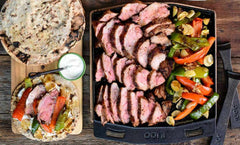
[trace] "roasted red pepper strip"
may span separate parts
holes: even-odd
[[[176,116],[177,117],[173,119],[175,120],[180,120],[184,118],[192,112],[193,110],[198,104],[197,102],[192,102],[188,103],[185,110],[184,110]]]
[[[17,105],[14,111],[13,112],[12,117],[18,119],[20,121],[21,121],[23,116],[24,116],[25,113],[26,101],[30,92],[32,91],[32,88],[27,88],[24,92],[21,98],[17,104]]]
[[[199,59],[198,62],[199,64],[203,65],[204,63],[204,57],[203,57]]]
[[[201,35],[201,33],[203,25],[202,23],[204,23],[201,21],[204,21],[200,18],[195,18],[192,22],[192,26],[194,30],[194,33],[190,36],[193,37],[200,37]]]
[[[206,47],[204,47],[200,50],[193,54],[184,58],[173,57],[173,58],[177,64],[182,64],[182,65],[186,63],[189,63],[194,62],[200,59],[206,55],[210,49],[213,44],[215,40],[215,37],[210,37],[208,40],[210,45]]]
[[[201,105],[204,105],[207,101],[208,99],[202,95],[194,93],[188,93],[184,92],[183,94],[182,92],[182,98],[192,101],[196,102]]]
[[[214,83],[210,77],[210,76],[205,77],[207,78],[202,78],[201,80],[205,86],[210,87],[212,86],[210,85],[214,85]]]
[[[176,76],[176,79],[183,85],[189,89],[193,90],[191,91],[195,90],[199,90],[201,92],[196,92],[201,94],[203,94],[201,95],[207,96],[211,94],[212,90],[212,88],[204,86],[200,84],[195,84],[197,83],[191,80],[186,77]]]

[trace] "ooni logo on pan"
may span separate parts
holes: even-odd
[[[165,139],[165,133],[163,132],[157,132],[151,131],[153,132],[145,132],[144,134],[144,138],[147,139]]]

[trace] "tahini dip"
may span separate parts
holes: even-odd
[[[86,66],[83,58],[79,55],[75,53],[70,53],[63,55],[60,59],[58,65],[59,68],[64,68],[61,72],[60,70],[60,75],[64,78],[68,80],[75,80],[80,78],[85,72],[85,70]]]

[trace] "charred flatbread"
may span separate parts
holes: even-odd
[[[14,0],[7,0],[1,10],[0,17],[0,27],[1,41],[6,51],[16,60],[23,63],[30,65],[40,65],[47,64],[56,60],[63,54],[69,51],[71,47],[73,47],[77,41],[81,40],[85,27],[85,23],[84,10],[80,1],[78,0],[34,0],[36,1],[28,0],[22,0],[18,1]]]

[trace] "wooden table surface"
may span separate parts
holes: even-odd
[[[217,14],[217,30],[218,40],[222,42],[227,41],[231,41],[232,49],[232,60],[234,71],[240,72],[240,50],[239,46],[240,42],[240,0],[208,0],[205,2],[201,1],[197,2],[182,0],[175,0],[172,2],[180,2],[193,5],[207,8],[215,10]],[[36,142],[28,139],[21,135],[16,135],[12,133],[11,129],[10,102],[11,94],[10,90],[11,76],[10,56],[5,52],[0,44],[0,110],[0,144],[36,144],[41,142]],[[83,129],[82,133],[80,135],[70,136],[64,140],[57,142],[53,142],[53,144],[124,144],[122,143],[95,138],[93,134],[93,127],[90,118],[89,106],[90,104],[90,95],[89,91],[90,81],[89,62],[90,57],[89,38],[89,26],[87,25],[83,40],[84,45],[83,50],[83,56],[86,62],[87,66],[86,73],[83,78],[83,116],[84,120]],[[83,5],[85,9],[86,13],[86,18],[87,24],[89,21],[89,12],[94,9],[130,2],[130,0],[112,0],[113,2],[106,4],[98,2],[98,0],[83,0]],[[221,99],[225,97],[222,94],[226,93],[226,89],[224,79],[223,69],[222,63],[220,58],[218,56],[218,91],[221,95]],[[228,129],[225,140],[225,144],[234,144],[236,145],[240,143],[240,129]],[[178,144],[208,144],[210,139],[211,138],[204,138],[200,139],[194,140],[188,142]],[[0,5],[4,4],[4,0],[0,0]],[[238,91],[240,92],[240,87],[238,87]]]

